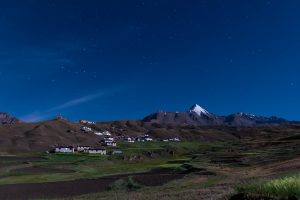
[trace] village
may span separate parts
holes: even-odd
[[[81,146],[79,145],[75,147],[73,146],[57,146],[53,149],[48,152],[53,153],[81,153],[103,155],[110,155],[123,154],[123,151],[116,149],[118,145],[116,144],[119,143],[124,143],[147,142],[152,142],[156,141],[167,142],[180,142],[180,139],[176,137],[175,138],[171,138],[159,140],[152,138],[150,135],[146,134],[142,134],[136,137],[131,137],[123,135],[119,136],[115,136],[110,132],[106,130],[105,130],[101,132],[93,129],[91,126],[96,124],[97,123],[85,120],[80,120],[79,123],[81,124],[80,131],[81,131],[86,134],[94,134],[98,136],[99,136],[99,144],[101,144],[101,148],[97,147],[98,148],[91,146]],[[109,149],[108,151],[108,147],[110,147]]]

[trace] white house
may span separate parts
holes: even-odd
[[[110,132],[105,130],[105,131],[102,132],[94,131],[94,135],[95,134],[99,136],[104,136],[102,135],[107,136],[111,136],[111,133]]]
[[[149,137],[147,137],[143,139],[145,140],[143,141],[153,141],[153,139]]]
[[[78,152],[85,152],[83,151],[88,150],[92,148],[89,146],[78,146],[77,149]]]
[[[123,141],[130,143],[134,143],[135,142],[134,139],[130,138],[131,137],[127,137],[123,139],[125,140]]]
[[[105,131],[104,130],[103,135],[107,136],[111,136],[111,133],[109,131]]]
[[[113,155],[118,154],[123,154],[123,151],[119,150],[113,150],[112,153]]]
[[[114,141],[114,138],[112,137],[105,137],[104,139],[107,141]]]
[[[108,141],[107,143],[106,141],[106,146],[110,146],[115,147],[117,146],[117,143],[112,141]]]
[[[74,153],[75,151],[75,149],[71,146],[67,147],[56,147],[55,149],[55,153]]]
[[[180,142],[180,139],[178,138],[172,138],[168,139],[170,142]]]
[[[136,141],[141,142],[146,142],[153,141],[153,140],[149,135],[145,134],[145,135],[140,136],[135,139]]]
[[[91,128],[86,126],[82,126],[81,129],[82,131],[87,132],[92,132],[92,129]]]
[[[113,141],[107,140],[103,140],[102,143],[103,146],[109,146],[116,147],[117,145],[117,143]]]
[[[79,122],[83,124],[95,124],[95,122],[93,122],[85,120],[80,120]]]
[[[94,134],[99,136],[103,136],[103,133],[99,132],[94,132]]]
[[[104,149],[88,149],[84,151],[85,153],[94,154],[106,155],[106,150]]]
[[[170,138],[168,139],[164,139],[161,141],[166,142],[180,142],[180,139],[178,138]]]

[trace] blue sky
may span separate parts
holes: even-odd
[[[300,83],[299,78],[300,22],[299,1],[264,0],[187,0],[109,0],[105,1],[89,0],[0,0],[0,81],[1,87],[0,110],[14,115],[26,121],[40,121],[50,119],[60,114],[73,121],[84,119],[99,121],[106,121],[124,119],[140,119],[149,114],[158,110],[177,111],[184,111],[197,102],[211,112],[222,115],[243,111],[259,115],[284,117],[288,119],[300,120],[298,109]]]

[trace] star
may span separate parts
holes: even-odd
[[[65,70],[65,66],[63,65],[59,68],[63,71]]]
[[[93,79],[97,79],[97,72],[94,72],[92,79],[93,77]]]

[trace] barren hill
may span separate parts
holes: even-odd
[[[246,128],[240,127],[216,126],[201,126],[169,127],[147,126],[141,121],[119,121],[115,122],[97,123],[89,126],[98,131],[107,131],[111,132],[113,136],[132,136],[132,137],[144,134],[150,134],[154,139],[160,140],[168,138],[177,137],[184,141],[214,142],[215,141],[237,141],[241,138],[265,138],[276,138],[299,137],[300,126],[295,126],[291,125],[287,126],[250,127]],[[80,128],[83,124],[74,123],[64,120],[53,120],[51,121],[36,123],[24,123],[9,125],[4,125],[0,126],[0,152],[17,153],[35,151],[46,151],[58,145],[86,145],[98,147],[100,144],[101,136],[98,136],[93,133],[87,133],[81,130]]]
[[[92,145],[94,146],[99,145],[97,136],[92,134],[87,134],[79,130],[81,125],[63,120],[55,120],[39,123],[26,123],[16,124],[8,126],[0,126],[0,152],[10,152],[45,151],[50,149],[57,145]]]

